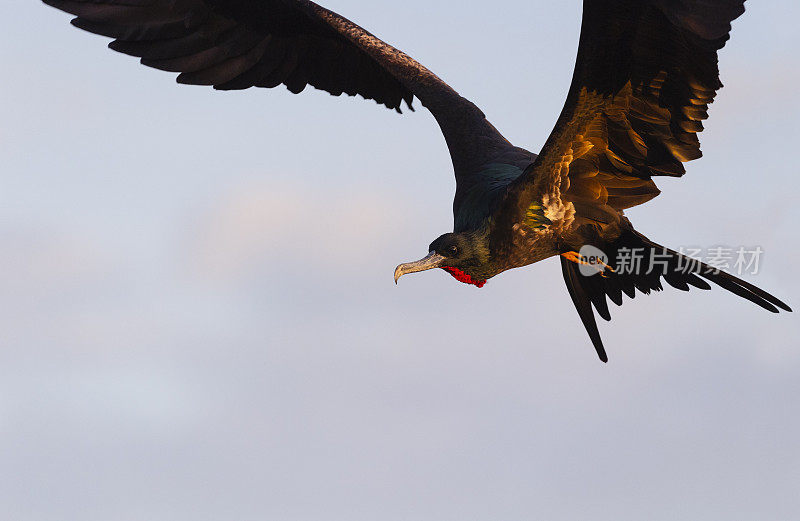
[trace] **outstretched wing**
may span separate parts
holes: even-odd
[[[309,85],[336,95],[360,95],[399,112],[403,101],[410,107],[415,96],[432,112],[442,130],[449,148],[459,182],[470,177],[497,156],[515,150],[486,119],[481,111],[422,65],[345,18],[307,0],[42,0],[47,4],[78,16],[71,22],[77,27],[115,39],[109,46],[116,51],[140,57],[143,65],[179,73],[178,82],[212,86],[221,90],[284,86],[296,94]]]
[[[719,77],[717,52],[728,40],[732,21],[744,12],[744,0],[585,0],[580,42],[573,79],[565,105],[554,129],[533,166],[514,185],[507,196],[504,209],[510,222],[522,222],[528,208],[545,194],[559,198],[566,205],[573,203],[577,219],[602,223],[617,222],[620,210],[646,202],[659,194],[652,176],[680,176],[686,173],[682,163],[701,157],[697,133],[703,130],[702,121],[708,117],[708,108],[721,84]]]
[[[599,240],[596,245],[608,255],[611,266],[615,266],[625,251],[638,250],[644,255],[642,272],[583,276],[575,263],[561,257],[563,275],[575,306],[601,360],[607,360],[592,308],[604,319],[610,319],[606,296],[620,306],[623,293],[632,298],[637,290],[645,294],[662,289],[661,278],[676,288],[687,290],[691,286],[707,290],[711,282],[772,312],[791,309],[773,296],[733,276],[689,260],[678,253],[657,245],[630,229],[630,225],[621,218],[621,210],[649,201],[660,193],[652,179],[656,176],[681,176],[686,172],[682,163],[701,157],[698,135],[717,91],[721,88],[717,53],[728,40],[732,21],[744,12],[744,0],[585,0],[579,48],[572,82],[563,111],[536,161],[509,188],[497,216],[504,230],[509,230],[545,205],[555,205],[585,230],[622,229],[624,233],[611,242]],[[661,256],[654,269],[649,269],[652,256]]]

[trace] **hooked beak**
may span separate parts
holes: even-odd
[[[440,267],[446,258],[443,256],[435,252],[431,252],[425,257],[417,261],[398,265],[395,270],[394,274],[394,278],[396,285],[399,278],[404,274],[418,272],[435,268]]]

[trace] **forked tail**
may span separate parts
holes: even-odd
[[[587,256],[582,248],[580,256],[563,254],[560,260],[565,281],[574,304],[601,360],[607,362],[607,356],[596,323],[592,306],[603,319],[611,319],[606,297],[619,306],[622,302],[622,294],[634,299],[637,290],[645,294],[663,289],[662,278],[670,285],[686,292],[692,287],[706,290],[711,288],[709,281],[774,313],[778,313],[780,309],[791,312],[789,306],[769,293],[739,278],[675,251],[656,244],[637,232],[625,230],[620,237],[613,242],[596,245],[594,250],[589,248],[589,252],[599,252],[595,255]]]

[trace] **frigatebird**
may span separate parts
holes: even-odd
[[[680,177],[685,173],[683,163],[701,157],[698,135],[719,88],[718,52],[729,38],[731,22],[744,12],[744,0],[585,0],[576,66],[566,101],[553,130],[538,155],[513,145],[488,121],[482,111],[421,64],[345,18],[308,0],[43,0],[47,4],[75,15],[72,25],[113,39],[110,49],[138,57],[145,66],[178,73],[177,82],[231,90],[282,85],[295,94],[309,85],[336,95],[358,95],[401,113],[403,103],[411,110],[414,97],[435,116],[449,148],[457,183],[453,208],[455,229],[432,242],[424,259],[397,266],[394,281],[404,274],[443,267],[459,281],[480,287],[500,272],[558,256],[571,298],[601,360],[608,361],[592,308],[604,319],[611,320],[606,298],[621,306],[623,293],[632,299],[637,290],[645,294],[662,289],[661,279],[679,289],[710,289],[709,281],[770,311],[792,310],[776,297],[728,273],[658,245],[634,229],[623,211],[651,200],[660,193],[652,178],[660,176]],[[633,252],[640,256],[635,269],[623,270],[619,264]]]

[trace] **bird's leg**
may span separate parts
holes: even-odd
[[[615,269],[599,259],[595,259],[595,262],[587,262],[577,251],[567,251],[569,252],[562,253],[561,256],[572,262],[582,265],[591,266],[598,270],[602,277],[606,277],[605,270],[607,269],[614,273]]]
[[[571,251],[563,253],[562,252],[561,256],[573,262],[580,264],[589,264],[584,261],[581,258],[578,252],[574,251]]]

